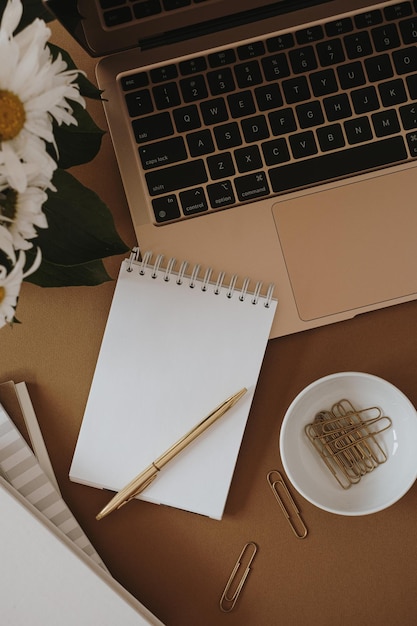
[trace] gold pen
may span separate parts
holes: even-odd
[[[110,501],[100,512],[96,517],[98,521],[115,510],[120,508],[144,490],[156,477],[159,471],[171,460],[238,402],[239,399],[246,393],[247,389],[244,388],[226,400],[216,408],[199,423],[153,462],[113,497]]]

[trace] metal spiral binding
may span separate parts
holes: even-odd
[[[138,246],[132,249],[128,260],[127,271],[132,272],[134,263],[139,263],[139,273],[141,276],[145,275],[146,270],[150,270],[150,275],[154,280],[160,275],[159,272],[163,272],[162,278],[165,282],[169,282],[171,277],[175,276],[177,285],[182,285],[187,277],[186,272],[188,265],[188,261],[183,261],[180,266],[178,272],[173,271],[177,262],[175,258],[170,257],[165,268],[163,266],[164,255],[160,254],[157,255],[154,262],[152,262],[153,253],[150,251],[145,252],[141,260]],[[206,270],[203,278],[199,280],[199,275],[201,266],[197,264],[193,266],[188,284],[189,288],[195,288],[198,282],[201,284],[201,290],[205,292],[208,291],[210,284],[213,288],[213,293],[218,296],[223,288],[227,288],[225,294],[227,298],[231,299],[237,290],[236,287],[238,279],[238,275],[234,274],[231,278],[228,286],[224,286],[225,272],[220,272],[215,283],[210,281],[213,271],[211,267]],[[242,286],[238,292],[238,298],[242,303],[249,295],[251,298],[251,303],[257,305],[261,297],[262,282],[257,282],[253,293],[249,293],[250,278],[244,278]],[[269,309],[273,297],[274,285],[270,284],[266,295],[264,299],[264,307]]]

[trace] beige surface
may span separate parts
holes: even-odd
[[[17,311],[22,324],[0,330],[0,380],[26,380],[64,497],[114,576],[168,626],[264,626],[356,624],[411,625],[416,623],[417,553],[417,486],[391,509],[366,518],[344,518],[324,512],[295,496],[310,532],[306,540],[297,540],[292,534],[265,481],[268,470],[281,467],[278,449],[279,428],[286,408],[300,390],[316,378],[340,370],[367,371],[392,381],[417,405],[417,302],[404,304],[344,322],[270,342],[223,520],[213,521],[192,514],[137,501],[98,523],[94,516],[109,498],[104,492],[70,483],[67,477],[114,285],[110,283],[101,287],[43,290],[26,284]],[[96,190],[112,209],[121,235],[130,246],[135,242],[112,151],[107,137],[99,156],[91,166],[80,168],[79,178]],[[249,540],[260,546],[237,608],[229,614],[220,613],[217,602],[241,548]],[[75,61],[94,79],[93,63],[55,26],[55,41],[72,50]],[[99,104],[90,108],[98,124],[105,125]],[[114,277],[121,259],[114,259],[107,265]]]

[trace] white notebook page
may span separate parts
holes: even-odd
[[[144,500],[168,505],[220,519],[223,513],[247,419],[265,351],[277,302],[261,296],[255,305],[249,292],[241,301],[239,290],[235,290],[231,298],[227,297],[228,285],[222,287],[218,296],[214,292],[214,286],[209,284],[204,292],[201,279],[191,289],[189,277],[179,286],[173,273],[167,282],[165,269],[160,269],[154,279],[150,267],[140,276],[140,265],[126,260],[121,268],[70,472],[70,478],[77,482],[118,491],[223,401],[245,386],[249,392],[217,422],[164,468],[153,483],[139,497]]]

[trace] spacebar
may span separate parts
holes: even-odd
[[[310,185],[361,172],[407,159],[407,154],[402,137],[399,136],[344,150],[270,169],[269,173],[272,187],[274,192],[280,192]]]

